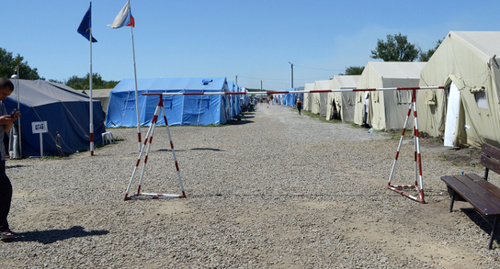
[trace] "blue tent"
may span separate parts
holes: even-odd
[[[295,107],[295,106],[297,99],[298,98],[302,100],[303,100],[303,93],[287,93],[286,95],[285,93],[285,98],[284,103],[285,105]],[[287,91],[291,92],[296,91],[301,91],[305,88],[302,87],[298,87],[300,88],[292,88]]]
[[[234,94],[229,96],[230,100],[231,108],[231,118],[235,118],[240,114],[242,113],[242,105],[243,99],[242,101],[241,95],[234,95]],[[242,90],[240,86],[231,81],[228,82],[228,87],[230,92],[242,92]]]
[[[230,102],[227,95],[167,95],[162,97],[169,126],[170,125],[196,125],[225,124],[231,118]],[[225,77],[216,77],[214,78],[163,78],[141,79],[137,79],[140,125],[150,126],[158,101],[159,96],[153,96],[141,95],[144,93],[159,93],[170,92],[175,93],[210,92],[228,92],[228,85]],[[106,127],[132,127],[137,126],[137,120],[135,100],[135,90],[134,79],[124,79],[111,91],[107,113],[106,122]],[[161,126],[165,124],[163,117],[159,117],[157,124]]]
[[[70,154],[78,151],[90,149],[89,124],[90,126],[89,97],[63,84],[49,82],[42,80],[20,80],[11,79],[15,86],[15,90],[8,98],[3,101],[6,107],[7,113],[17,108],[17,97],[19,94],[21,118],[21,145],[23,157],[34,156],[40,156],[40,134],[32,132],[32,122],[47,121],[48,133],[43,133],[43,147],[44,155],[51,155]],[[102,143],[102,133],[105,132],[104,117],[100,101],[94,99],[93,104],[94,141],[96,145]],[[56,145],[59,144],[60,148]]]

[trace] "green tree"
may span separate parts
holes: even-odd
[[[432,49],[430,49],[426,52],[421,52],[419,58],[419,60],[423,62],[427,62],[432,56],[435,52],[442,42],[444,40],[439,39],[436,43],[436,46]]]
[[[395,35],[387,35],[387,41],[384,41],[378,38],[376,49],[371,51],[372,55],[370,56],[375,59],[381,59],[384,61],[400,61],[409,62],[413,61],[417,59],[419,55],[419,49],[417,49],[415,45],[408,42],[407,37],[399,33]]]
[[[89,85],[89,73],[87,73],[86,76],[81,78],[77,76],[74,76],[70,77],[66,83],[66,85],[74,89],[81,90],[87,90],[90,88]],[[120,82],[116,81],[107,81],[103,80],[101,76],[97,73],[93,73],[92,80],[93,85],[93,89],[102,89],[113,88]]]
[[[364,66],[351,66],[346,68],[344,74],[340,74],[343,75],[361,75],[364,69]]]
[[[5,77],[10,78],[16,71],[17,65],[19,65],[19,69],[17,73],[21,79],[33,80],[40,79],[44,79],[39,76],[37,68],[31,68],[21,55],[18,54],[14,57],[12,53],[7,51],[6,49],[0,48],[0,77]]]

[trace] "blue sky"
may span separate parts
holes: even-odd
[[[370,58],[371,52],[376,46],[377,39],[385,40],[386,35],[401,33],[425,51],[435,46],[437,40],[445,37],[449,31],[500,31],[500,22],[497,18],[498,1],[429,0],[411,1],[396,1],[274,0],[214,0],[210,1],[179,0],[175,1],[157,0],[131,0],[132,13],[136,21],[134,32],[137,72],[138,78],[171,77],[226,77],[233,82],[238,75],[238,85],[250,88],[263,88],[267,90],[283,90],[291,87],[291,70],[289,62],[294,63],[294,86],[298,87],[311,82],[328,79],[343,72],[347,66],[365,66],[367,61],[376,61]],[[16,54],[21,54],[32,68],[37,68],[41,77],[65,81],[74,75],[83,76],[89,72],[89,42],[76,31],[91,1],[79,0],[17,0],[4,2],[2,7],[0,47]],[[133,77],[132,49],[130,27],[112,29],[108,27],[127,0],[93,0],[92,16],[93,36],[99,41],[92,46],[93,72],[98,73],[106,80],[119,80]]]

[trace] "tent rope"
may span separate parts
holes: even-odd
[[[43,121],[42,117],[40,116],[34,107],[31,107],[33,110],[35,114],[38,119],[38,120]],[[57,140],[55,136],[49,131],[48,133],[53,142],[57,144]],[[65,146],[69,148],[69,146],[68,145],[64,143],[64,142],[63,140],[64,146]]]

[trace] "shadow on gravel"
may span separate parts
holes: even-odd
[[[488,235],[488,240],[489,240],[493,226],[491,222],[488,221],[484,218],[473,208],[460,208],[461,211],[465,214],[477,225]],[[499,229],[497,226],[497,230],[493,240],[500,244],[500,238]],[[485,241],[484,243],[485,247],[489,241]],[[493,248],[495,248],[495,244],[493,244]]]
[[[26,165],[9,165],[11,166],[7,165],[6,164],[6,169],[13,168],[29,167]]]
[[[238,120],[231,120],[230,125],[242,125],[252,123],[255,121],[247,120],[243,118],[244,119]]]
[[[239,116],[236,118],[231,119],[228,123],[228,125],[240,125],[252,123],[255,121],[249,120],[255,117],[252,112],[248,112],[244,114],[242,115],[244,116]]]
[[[84,228],[81,226],[74,226],[66,230],[56,229],[41,231],[36,231],[20,233],[16,233],[17,237],[10,241],[15,242],[39,242],[45,244],[50,244],[59,241],[65,240],[70,238],[74,238],[90,236],[105,235],[110,232],[106,230],[100,230],[84,231]]]
[[[173,151],[170,149],[157,149],[159,150],[155,150],[161,152],[165,151],[169,152]],[[175,152],[182,152],[186,150],[179,149],[175,149]]]
[[[190,150],[196,150],[211,151],[221,151],[220,149],[212,148],[193,148]]]
[[[214,148],[193,148],[191,150],[209,151],[222,151],[222,150]],[[159,149],[155,151],[164,152],[170,152],[173,150],[169,149]],[[178,149],[175,149],[175,152],[183,152],[187,150]]]

